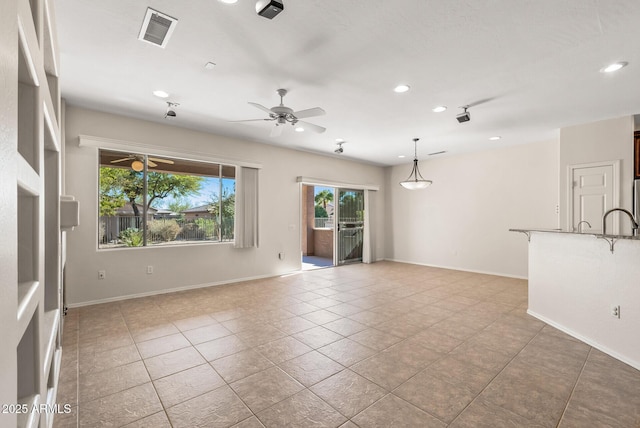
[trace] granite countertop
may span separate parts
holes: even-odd
[[[618,239],[640,240],[640,236],[624,235],[613,235],[609,234],[605,235],[597,233],[593,233],[586,231],[580,232],[561,229],[530,228],[512,228],[508,230],[514,232],[519,232],[527,234],[531,232],[554,233],[576,235],[582,235],[593,236],[597,238]]]

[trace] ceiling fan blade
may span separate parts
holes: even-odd
[[[149,159],[147,161],[147,165],[150,167],[157,167],[158,165]]]
[[[284,126],[274,126],[270,134],[270,137],[277,137],[281,135],[283,130]]]
[[[256,119],[244,120],[228,121],[232,123],[241,122],[246,122],[263,121],[269,121],[274,120],[270,118],[266,118],[264,119]]]
[[[270,110],[270,109],[263,106],[259,104],[251,102],[249,102],[249,104],[270,114],[274,113]]]
[[[304,129],[318,133],[322,133],[326,131],[326,128],[307,122],[302,121],[298,121],[297,124],[301,125]]]
[[[292,115],[299,119],[305,118],[325,115],[326,113],[323,109],[319,107],[314,107],[316,108],[312,108],[295,112]]]
[[[124,158],[110,161],[110,163],[117,163],[127,161],[133,159],[130,157],[126,157],[128,158]]]
[[[175,162],[171,160],[158,158],[152,157],[148,157],[148,160],[151,161],[159,163],[174,164]]]

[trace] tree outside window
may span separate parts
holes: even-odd
[[[164,158],[102,150],[100,154],[99,177],[99,248],[112,248],[134,246],[184,244],[206,241],[233,241],[233,221],[235,209],[235,167],[205,162]],[[141,160],[143,166],[147,164],[146,184],[144,171],[135,171],[132,164],[136,160]],[[210,195],[222,195],[221,199]]]

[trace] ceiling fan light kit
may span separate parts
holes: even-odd
[[[132,161],[130,166],[133,171],[140,172],[144,170],[145,155],[138,155],[132,154],[123,158],[110,161],[111,164],[121,163],[127,161]],[[162,163],[171,165],[175,163],[173,160],[153,157],[147,156],[146,159],[147,166],[153,168],[158,166],[157,163]]]
[[[432,184],[432,180],[425,180],[422,176],[420,172],[418,167],[417,148],[417,143],[419,140],[419,138],[414,138],[414,154],[413,167],[410,176],[405,180],[399,183],[401,186],[409,190],[413,190],[424,189]]]
[[[282,134],[282,128],[280,125],[289,124],[297,128],[301,128],[305,131],[307,130],[319,133],[325,132],[326,128],[307,122],[299,120],[303,118],[325,115],[326,113],[322,108],[318,107],[296,111],[284,105],[283,100],[288,91],[285,89],[278,89],[277,92],[280,97],[280,104],[269,109],[261,104],[249,102],[249,104],[267,113],[269,117],[262,119],[254,119],[235,121],[232,122],[275,121],[275,126],[272,130],[270,136],[276,137]]]
[[[135,159],[131,164],[131,169],[134,171],[139,172],[143,170],[144,168],[144,164],[142,161]]]

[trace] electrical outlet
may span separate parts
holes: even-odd
[[[611,308],[611,315],[619,319],[621,317],[620,306],[621,305],[612,305]]]
[[[100,280],[104,280],[106,277],[106,271],[104,270],[99,270],[98,273],[98,279]]]
[[[147,274],[153,274],[154,269],[152,265],[148,265],[150,266],[147,266]]]
[[[280,260],[284,260],[285,258],[285,254],[284,252],[280,252],[278,255],[278,256]]]

